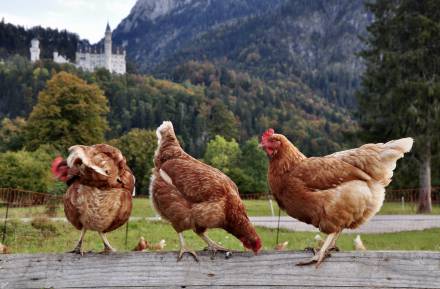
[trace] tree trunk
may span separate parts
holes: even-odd
[[[419,196],[419,203],[417,213],[429,213],[432,211],[431,196],[431,154],[430,147],[428,144],[428,148],[424,157],[421,162],[419,174],[419,183],[420,187]]]

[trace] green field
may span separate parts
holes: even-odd
[[[5,243],[11,247],[13,253],[62,252],[73,249],[79,236],[79,232],[67,223],[47,220],[26,223],[15,221],[9,222],[7,228],[7,237]],[[362,238],[366,247],[370,250],[440,250],[440,229],[429,229],[431,230],[381,234],[363,234]],[[125,244],[125,226],[109,234],[109,239],[113,246],[120,251],[130,250],[136,246],[140,236],[144,236],[149,242],[157,242],[161,239],[165,239],[167,244],[165,250],[177,250],[178,246],[177,235],[170,225],[164,222],[130,221],[129,226],[127,248]],[[313,237],[317,234],[306,232],[292,232],[281,229],[279,237],[280,242],[289,241],[288,250],[301,250],[305,247],[314,245]],[[209,236],[231,249],[242,250],[241,243],[234,237],[219,229],[209,231]],[[275,244],[276,230],[261,228],[256,228],[263,241],[264,250],[272,250]],[[88,232],[85,238],[84,250],[102,251],[102,244],[96,232]],[[204,249],[204,243],[192,232],[185,232],[187,243],[196,250]],[[341,250],[353,250],[353,241],[354,235],[343,234],[338,243]]]
[[[272,214],[270,204],[268,200],[244,200],[249,216],[269,216]],[[135,198],[133,202],[133,207],[132,216],[137,217],[152,217],[156,215],[153,209],[152,209],[150,200],[146,198]],[[416,204],[407,203],[404,207],[399,203],[386,202],[383,206],[379,214],[416,214]],[[44,206],[35,206],[37,207],[19,208],[13,208],[9,210],[9,218],[21,218],[25,217],[30,218],[40,215],[44,215],[46,210]],[[64,217],[63,206],[60,204],[56,211],[56,217]],[[440,214],[440,205],[433,205],[433,214]],[[277,202],[272,201],[275,215],[278,215],[278,209]],[[4,218],[6,209],[5,207],[0,207],[0,218]],[[281,214],[285,215],[283,211]]]

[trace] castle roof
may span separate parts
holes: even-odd
[[[107,32],[111,32],[110,26],[108,21],[107,23],[106,30],[106,34]]]

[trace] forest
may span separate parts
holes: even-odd
[[[345,5],[318,1],[316,5],[303,1],[287,1],[281,9],[231,25],[219,26],[212,33],[200,35],[152,70],[150,74],[141,74],[131,65],[126,75],[115,75],[103,70],[87,73],[69,65],[58,65],[47,59],[51,56],[43,55],[43,60],[33,64],[27,60],[29,40],[39,34],[45,46],[63,48],[66,55],[71,55],[79,41],[78,37],[65,31],[47,30],[37,27],[29,30],[0,22],[0,31],[0,49],[0,147],[2,162],[7,163],[12,159],[44,159],[46,151],[50,156],[57,153],[65,154],[68,146],[76,143],[108,142],[128,149],[124,153],[131,156],[131,165],[141,180],[138,191],[145,193],[148,183],[149,165],[145,163],[154,150],[154,130],[165,119],[173,122],[181,144],[189,153],[220,168],[238,183],[241,191],[247,193],[267,191],[267,185],[261,180],[265,174],[266,158],[256,147],[259,135],[269,127],[283,133],[307,156],[323,155],[363,144],[410,136],[416,139],[414,152],[401,161],[391,188],[415,188],[421,185],[430,197],[429,187],[440,182],[438,167],[439,82],[438,78],[439,46],[438,2],[395,1],[379,1],[365,5],[361,0]],[[63,142],[39,132],[33,116],[43,95],[59,95],[56,89],[47,92],[49,81],[67,77],[59,73],[68,73],[67,82],[94,86],[95,95],[102,95],[104,109],[96,117],[103,120],[100,137],[96,139],[68,138],[69,132],[62,129]],[[319,34],[306,29],[310,20],[297,11],[318,13]],[[38,186],[30,182],[25,188],[37,190],[51,190],[48,185]],[[44,115],[50,115],[49,106],[40,105]],[[74,86],[69,94],[75,95],[79,90]],[[145,155],[135,155],[133,151],[144,151]],[[64,103],[54,103],[55,111]],[[74,110],[62,116],[76,115]],[[252,165],[252,153],[258,157]]]
[[[173,81],[157,79],[151,76],[135,74],[115,75],[103,69],[92,73],[82,71],[69,64],[60,65],[46,59],[32,64],[24,57],[16,55],[0,63],[0,116],[2,120],[0,131],[0,162],[12,162],[6,167],[10,171],[1,181],[3,185],[38,191],[60,190],[47,176],[40,181],[19,182],[18,178],[26,172],[31,180],[30,170],[24,167],[14,168],[15,172],[22,171],[19,175],[12,173],[11,166],[24,166],[35,165],[43,176],[45,166],[55,154],[65,154],[69,146],[78,143],[90,144],[100,142],[108,142],[122,148],[138,178],[138,192],[147,193],[152,155],[156,145],[154,130],[164,120],[172,120],[183,147],[190,153],[220,168],[236,181],[243,193],[267,192],[265,179],[267,162],[266,157],[258,147],[258,138],[265,129],[272,127],[281,131],[294,141],[305,153],[325,154],[348,146],[347,136],[353,135],[356,126],[349,113],[315,96],[306,86],[290,81],[265,81],[237,71],[220,68],[209,62],[189,62],[177,67],[173,75]],[[95,111],[97,118],[87,123],[80,123],[82,96],[93,91],[92,95],[102,95]],[[70,97],[73,102],[80,102],[75,109],[62,109]],[[92,107],[89,102],[84,113],[90,115]],[[103,119],[102,125],[98,125],[97,119]],[[89,127],[94,127],[94,131],[87,133]],[[86,89],[88,85],[96,88]]]

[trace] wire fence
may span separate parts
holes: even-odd
[[[0,242],[4,244],[7,236],[7,224],[9,220],[16,219],[26,219],[31,220],[42,216],[47,217],[64,217],[61,209],[63,200],[62,196],[23,190],[10,188],[0,188],[0,220],[2,237]],[[385,202],[391,203],[399,210],[403,213],[415,213],[417,209],[419,190],[417,187],[410,189],[393,189],[387,190],[386,195]],[[267,201],[267,205],[270,209],[270,215],[274,217],[278,215],[278,208],[272,196],[268,193],[264,193],[245,194],[241,195],[244,200],[256,200]],[[440,186],[436,186],[432,188],[432,204],[435,206],[440,206]],[[147,196],[138,196],[142,198]]]
[[[19,189],[7,188],[0,188],[0,204],[6,204],[9,208],[18,207],[26,207],[39,206],[49,204],[53,202],[58,202],[58,203],[62,201],[62,196],[57,196],[52,194],[42,193],[24,190]]]

